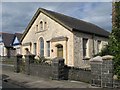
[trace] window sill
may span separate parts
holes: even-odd
[[[90,57],[84,57],[83,60],[90,60]]]
[[[43,30],[41,31],[36,31],[35,35],[37,33],[48,31],[47,30]]]

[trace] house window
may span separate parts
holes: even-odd
[[[83,57],[85,58],[87,55],[88,48],[87,45],[88,39],[84,38],[83,39]]]
[[[50,57],[50,41],[47,41],[47,56]]]
[[[99,53],[101,50],[101,41],[99,39],[97,42],[97,52]]]
[[[40,38],[40,56],[44,56],[44,39],[42,38]]]
[[[41,20],[40,25],[40,31],[44,30],[43,29],[43,22]]]
[[[36,25],[36,31],[38,31],[38,25]]]
[[[2,42],[2,35],[0,35],[0,42]]]
[[[44,25],[44,29],[47,30],[47,22],[45,22]]]
[[[17,49],[16,47],[16,52],[17,54],[21,54],[20,49],[20,47],[18,47]]]
[[[36,56],[36,43],[34,43],[34,53]]]

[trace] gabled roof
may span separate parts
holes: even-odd
[[[20,33],[15,33],[15,37],[17,37],[19,41],[20,41],[20,40],[22,36],[22,34]]]
[[[13,45],[16,38],[17,38],[17,39],[19,43],[16,44],[21,44],[20,40],[22,36],[22,34],[20,33],[15,33],[14,36],[14,40],[13,38],[12,45]]]
[[[52,11],[47,10],[42,8],[39,8],[35,14],[25,30],[21,39],[21,42],[25,36],[36,19],[40,13],[41,12],[45,14],[46,15],[60,24],[66,28],[71,31],[78,31],[88,33],[102,36],[107,37],[109,36],[109,32],[108,32],[105,30],[91,23],[83,21],[84,20],[81,20],[68,16],[62,14]]]
[[[5,47],[12,47],[12,43],[14,36],[14,34],[1,32],[0,34],[2,35],[2,42],[4,43]]]

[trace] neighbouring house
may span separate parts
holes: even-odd
[[[18,33],[12,34],[10,33],[0,32],[0,56],[5,56],[9,57],[14,56],[17,54],[21,54],[21,46],[20,39],[22,35],[23,34]]]
[[[21,48],[21,44],[20,39],[22,35],[21,33],[16,33],[14,34],[14,38],[12,44],[12,45],[16,52],[14,53],[18,54],[22,54]]]
[[[7,33],[1,32],[0,33],[0,56],[5,56],[9,57],[14,55],[15,51],[13,47],[12,46],[12,41],[14,37],[14,34]]]
[[[21,38],[22,48],[22,54],[25,55],[25,51],[26,47],[32,54],[43,56],[47,58],[63,57],[65,60],[65,64],[67,64],[69,66],[82,67],[86,66],[88,59],[92,57],[96,54],[101,51],[102,47],[103,49],[108,42],[108,40],[109,32],[108,32],[101,28],[93,24],[68,16],[52,11],[47,10],[42,8],[39,8],[29,23],[23,34]]]

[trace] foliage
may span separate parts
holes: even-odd
[[[114,4],[115,10],[114,8],[115,13],[113,17],[114,21],[113,22],[112,32],[109,38],[109,41],[107,46],[105,46],[107,47],[103,49],[98,55],[102,56],[106,55],[110,54],[108,55],[113,55],[114,57],[113,63],[114,65],[114,74],[118,75],[118,79],[120,79],[120,2],[115,2]]]
[[[97,54],[93,56],[95,57],[98,56],[111,55],[112,55],[112,51],[111,53],[109,49],[110,46],[109,45],[105,45],[107,46],[101,50],[102,51]]]
[[[48,61],[51,62],[51,59],[48,59],[43,56],[42,57],[38,56],[38,59],[35,60],[35,63],[39,64],[40,63],[48,63]]]
[[[120,80],[120,2],[115,2],[114,4],[115,10],[115,14],[114,19],[115,17],[112,31],[110,38],[109,44],[110,48],[110,50],[112,53],[112,54],[114,57],[113,64],[114,62],[114,73],[119,76],[118,77]]]

